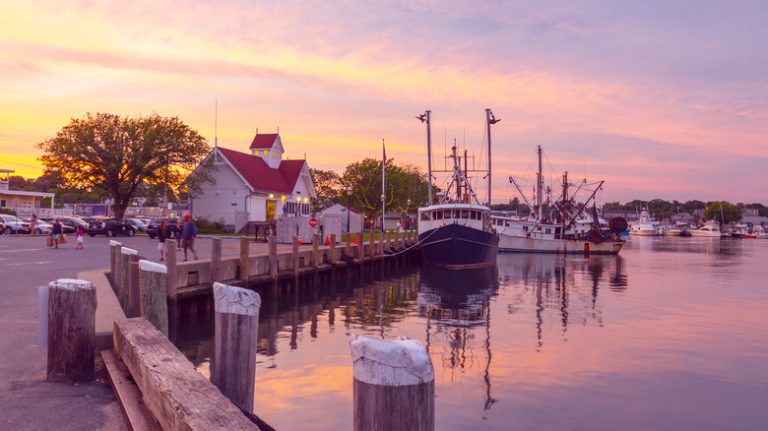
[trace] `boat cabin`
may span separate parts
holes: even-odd
[[[481,205],[473,204],[461,204],[452,203],[448,204],[435,205],[419,208],[418,232],[422,233],[449,224],[457,223],[480,230],[488,230],[491,225],[490,209]]]

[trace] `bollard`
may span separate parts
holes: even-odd
[[[277,248],[277,244],[276,237],[271,234],[268,238],[269,260],[269,266],[271,278],[274,280],[278,280],[279,267],[278,269]]]
[[[211,382],[240,409],[253,413],[254,409],[254,396],[259,310],[262,302],[257,292],[215,282],[213,288],[215,311],[215,325],[214,352],[211,365]]]
[[[240,275],[240,281],[247,281],[249,276],[249,242],[247,237],[240,237],[240,257],[239,261]]]
[[[221,263],[222,243],[222,239],[217,237],[212,239],[211,263],[210,274],[211,278],[211,282],[220,281],[221,277]]]
[[[312,239],[312,260],[311,264],[313,268],[318,269],[320,263],[319,258],[319,234],[313,234]]]
[[[168,295],[165,286],[167,271],[167,266],[146,260],[139,260],[140,274],[139,273],[140,288],[140,309],[141,315],[166,336],[168,336]]]
[[[336,235],[331,233],[330,237],[329,250],[329,259],[331,264],[335,264],[335,263],[338,259],[337,255],[336,254]]]
[[[90,282],[84,280],[70,279],[59,279],[49,283],[48,288],[47,381],[64,381],[83,382],[92,380],[94,372],[95,346],[95,314],[97,302],[95,286]]]
[[[116,286],[116,276],[115,278],[116,270],[116,265],[117,255],[119,251],[119,247],[123,244],[117,241],[111,240],[109,241],[110,253],[110,274],[111,280],[114,286]]]
[[[118,275],[120,279],[119,287],[117,296],[121,305],[124,310],[127,310],[129,299],[129,287],[130,260],[131,256],[138,255],[138,251],[124,246],[120,249],[120,271]]]
[[[128,303],[126,309],[126,317],[131,318],[140,316],[140,299],[139,276],[139,268],[138,261],[140,260],[138,255],[129,255],[128,282]]]
[[[176,299],[177,295],[178,285],[177,256],[177,243],[173,240],[165,240],[165,264],[166,270],[165,281],[165,285],[167,296],[172,299]]]
[[[402,337],[392,340],[384,340],[352,335],[349,341],[353,364],[353,430],[358,431],[434,431],[434,373],[430,357],[419,341]]]

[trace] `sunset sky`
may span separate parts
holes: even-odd
[[[179,117],[214,143],[214,101],[218,99],[219,145],[245,152],[257,128],[264,133],[280,129],[289,157],[307,157],[311,167],[341,171],[349,163],[365,157],[380,157],[382,138],[386,139],[388,155],[398,162],[426,166],[425,128],[413,117],[429,108],[433,113],[433,140],[437,157],[442,157],[444,141],[454,139],[476,153],[476,163],[487,163],[481,153],[484,108],[491,108],[502,121],[493,127],[494,201],[501,202],[516,196],[506,179],[510,174],[531,179],[536,145],[542,145],[547,157],[544,167],[552,182],[566,169],[573,177],[608,180],[601,201],[641,198],[768,201],[768,1],[657,1],[487,2],[419,1],[385,2],[130,1],[0,1],[0,166],[30,178],[41,174],[35,143],[52,136],[71,119],[92,111],[131,115],[159,114]]]

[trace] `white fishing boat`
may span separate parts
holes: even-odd
[[[644,209],[640,214],[638,221],[630,225],[630,235],[637,236],[653,236],[657,235],[657,231],[656,227],[652,224],[650,214]]]
[[[600,219],[593,204],[591,215],[583,213],[602,185],[602,181],[593,184],[594,188],[586,201],[578,204],[573,198],[568,196],[569,187],[567,171],[563,177],[563,193],[554,203],[544,202],[541,151],[538,147],[539,167],[537,178],[537,191],[534,206],[528,206],[535,209],[536,213],[525,219],[503,215],[492,215],[493,226],[499,234],[499,252],[594,254],[618,254],[625,243],[618,234],[627,228],[625,219],[611,220],[611,229],[603,229],[600,225]],[[509,180],[520,190],[513,177]],[[526,196],[521,191],[524,201]],[[544,211],[545,205],[549,211]],[[584,187],[583,182],[579,187]]]
[[[755,239],[768,239],[768,232],[764,229],[762,225],[755,225],[752,231],[752,235],[753,235]]]
[[[698,229],[691,230],[691,235],[695,237],[705,237],[720,238],[722,235],[719,224],[713,220],[709,220],[705,225]]]

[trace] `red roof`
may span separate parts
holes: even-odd
[[[278,134],[259,134],[257,133],[254,138],[250,146],[250,149],[267,149],[272,147],[278,136]]]
[[[306,160],[286,160],[282,161],[278,169],[273,169],[261,158],[250,154],[242,153],[224,148],[218,147],[219,151],[229,162],[232,166],[250,185],[254,190],[258,190],[290,194],[294,189]]]

